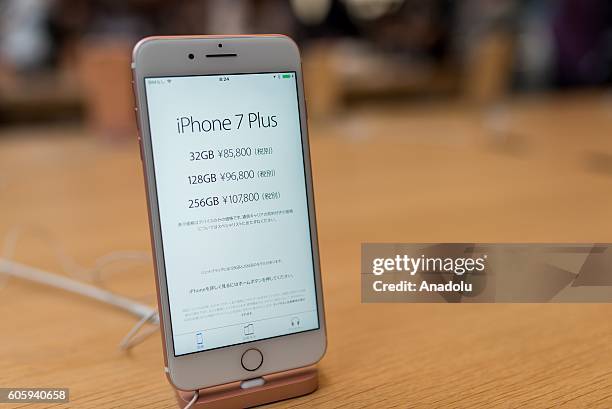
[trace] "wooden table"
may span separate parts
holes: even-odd
[[[612,304],[532,305],[361,304],[360,299],[360,242],[407,242],[470,241],[491,242],[611,242],[612,230],[612,98],[603,94],[518,100],[499,107],[480,109],[448,104],[357,111],[311,126],[315,182],[329,342],[327,354],[320,364],[320,390],[308,396],[274,405],[278,407],[416,407],[421,408],[612,407]],[[141,169],[134,141],[119,146],[99,141],[80,128],[3,129],[0,136],[0,238],[13,226],[32,226],[49,232],[81,264],[90,265],[96,257],[113,250],[149,250],[149,239]],[[117,344],[135,322],[131,316],[93,301],[13,279],[0,292],[0,387],[69,386],[72,407],[175,407],[173,392],[163,375],[160,339],[153,336],[127,355],[117,350]],[[150,262],[103,276],[103,283],[113,291],[154,304],[154,285]],[[21,240],[15,259],[55,271],[62,270],[48,244],[35,233]]]

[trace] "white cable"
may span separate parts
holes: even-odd
[[[64,272],[71,275],[76,275],[85,269],[81,266],[68,254],[66,250],[52,233],[46,229],[35,226],[15,226],[9,230],[5,237],[0,257],[7,259],[12,259],[17,247],[19,241],[28,234],[41,240],[52,249]]]
[[[159,320],[157,312],[153,312],[148,316],[143,318],[136,324],[132,327],[128,333],[119,344],[119,349],[125,351],[129,350],[133,347],[139,344],[159,329],[159,326],[156,326],[145,331],[137,336],[136,336],[142,327],[148,322],[152,322],[154,323]]]
[[[141,262],[151,262],[151,257],[150,253],[142,251],[113,251],[96,259],[92,268],[88,269],[86,272],[90,279],[102,285],[102,273],[104,268],[115,263],[128,261]],[[113,272],[117,274],[117,271]]]
[[[58,239],[49,230],[35,226],[17,226],[10,229],[5,238],[0,256],[8,259],[12,259],[19,241],[27,235],[37,238],[53,249],[54,254],[61,266],[62,271],[70,275],[96,282],[98,284],[102,284],[101,276],[103,269],[109,265],[122,261],[151,261],[150,253],[142,251],[114,251],[97,258],[94,262],[93,267],[89,268],[83,266],[76,262],[76,260],[68,254],[65,247],[61,245]],[[7,281],[3,279],[0,283],[0,288]]]
[[[37,268],[26,265],[6,259],[0,257],[0,273],[10,276],[42,284],[85,296],[109,304],[126,311],[148,321],[155,323],[159,322],[158,317],[153,315],[157,312],[153,308],[103,289],[62,276],[44,271]]]
[[[199,390],[196,390],[191,400],[183,409],[191,409],[195,404],[199,398]]]
[[[121,261],[150,261],[150,254],[140,251],[115,251],[102,256],[96,259],[92,268],[86,268],[78,264],[75,259],[70,256],[66,250],[48,230],[34,226],[18,226],[11,229],[5,237],[0,256],[0,289],[5,286],[11,276],[54,287],[98,300],[129,312],[139,317],[139,322],[134,325],[119,345],[120,349],[126,351],[137,345],[159,329],[159,317],[155,309],[131,299],[117,295],[107,290],[10,260],[14,254],[20,239],[28,233],[42,240],[54,249],[55,255],[62,267],[63,272],[70,275],[84,277],[102,286],[101,274],[106,266]],[[155,324],[155,326],[137,335],[140,330],[147,323]]]

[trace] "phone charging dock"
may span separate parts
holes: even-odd
[[[209,409],[224,409],[247,408],[305,395],[315,391],[318,386],[318,371],[315,365],[272,374],[248,380],[229,383],[199,390],[199,397],[190,408]],[[176,390],[176,396],[180,408],[185,408],[194,397],[194,392]]]

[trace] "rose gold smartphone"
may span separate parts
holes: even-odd
[[[222,36],[156,37],[143,39],[134,48],[132,64],[141,149],[146,186],[166,368],[169,380],[179,390],[193,390],[306,366],[317,362],[326,350],[326,339],[304,94],[299,51],[294,42],[284,35],[263,36]]]

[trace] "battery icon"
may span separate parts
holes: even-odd
[[[284,79],[289,78],[291,78],[291,74],[282,74],[282,78]]]

